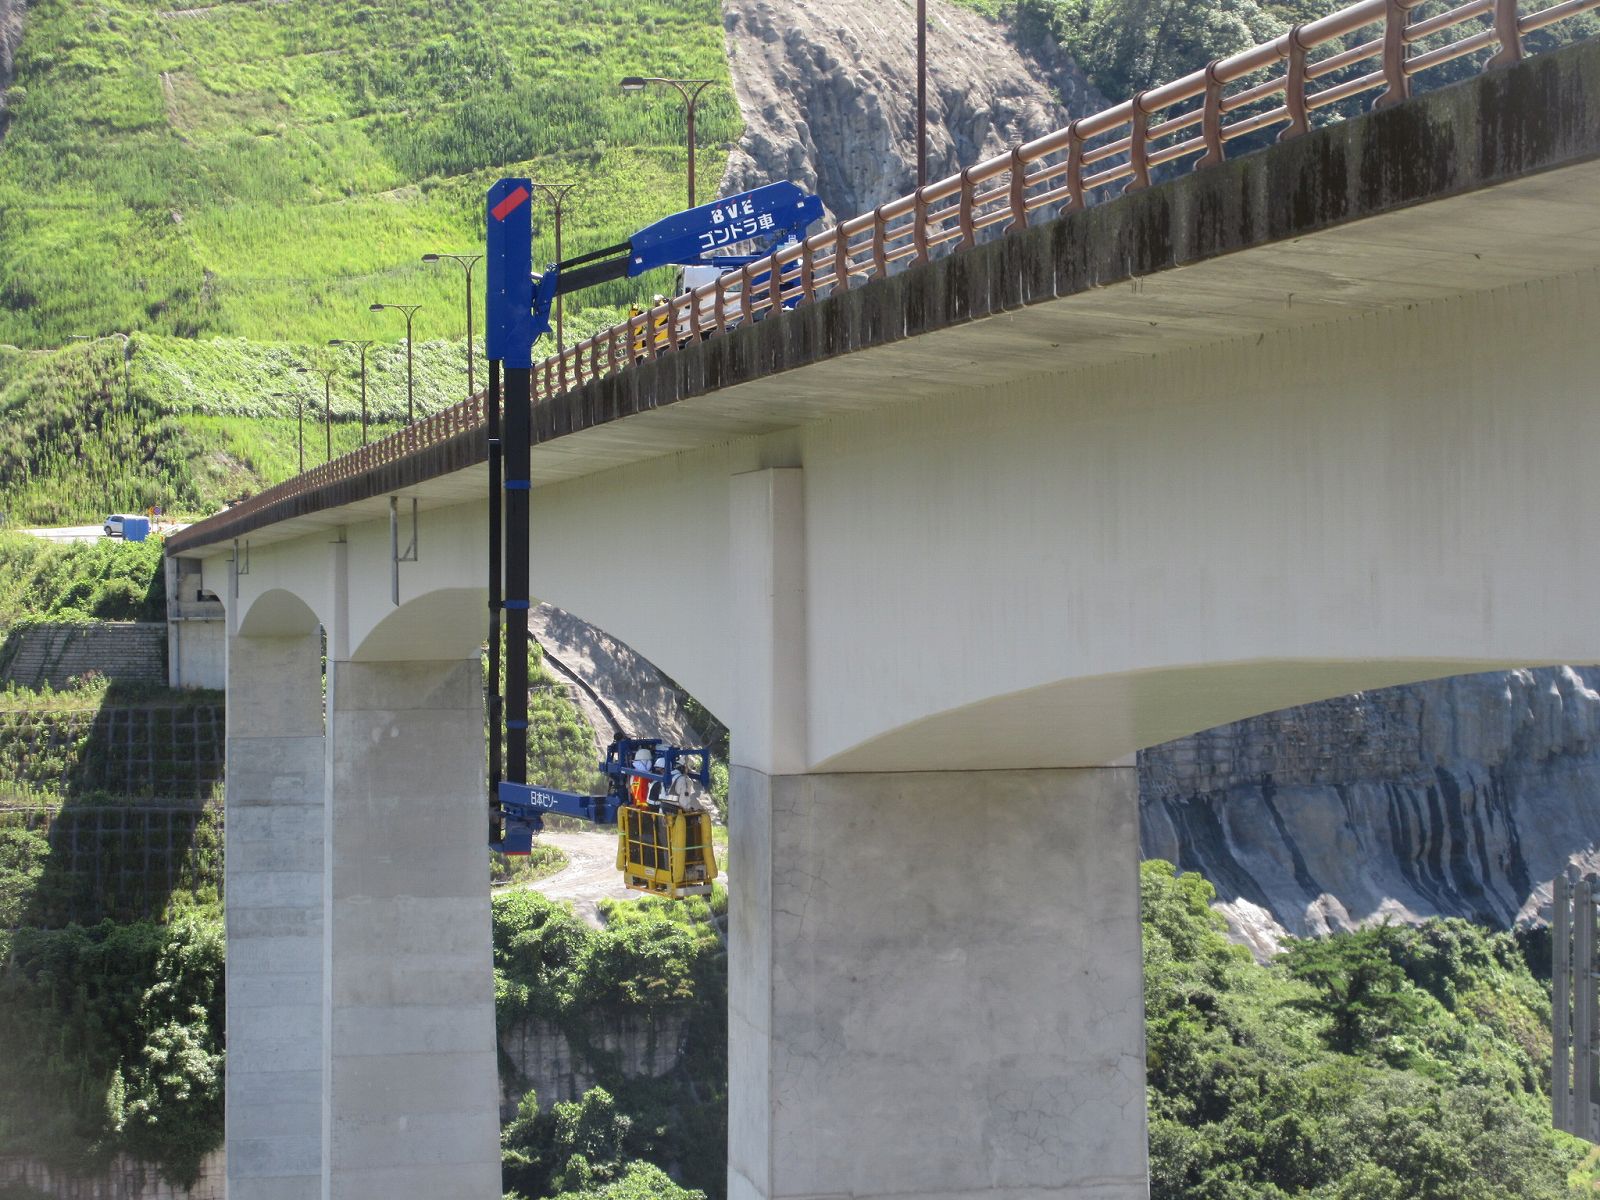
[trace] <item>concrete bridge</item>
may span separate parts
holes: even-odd
[[[1149,114],[1185,96],[1149,93],[1122,113],[1130,133],[1082,122],[1049,148],[938,186],[805,246],[805,304],[729,331],[731,298],[711,299],[723,335],[631,365],[625,328],[550,363],[533,446],[534,590],[635,646],[733,729],[729,1196],[746,1197],[1142,1197],[1147,1189],[1134,750],[1229,720],[1350,691],[1473,670],[1600,659],[1594,446],[1600,444],[1600,43],[1532,57],[1230,161],[1226,83],[1239,64],[1204,77],[1185,124],[1211,165],[1162,182]],[[484,838],[485,471],[480,402],[183,531],[169,552],[196,560],[228,611],[228,1162],[231,1200],[499,1196],[494,1040]],[[1380,75],[1402,96],[1405,4],[1378,0]],[[1316,30],[1280,42],[1291,132]],[[1121,179],[1128,193],[1088,206],[1085,189]],[[1505,35],[1505,3],[1466,7],[1488,19]]]

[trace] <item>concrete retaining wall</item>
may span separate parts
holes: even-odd
[[[119,681],[165,684],[167,678],[166,663],[167,628],[164,623],[126,622],[95,622],[79,624],[39,624],[9,632],[0,651],[0,678],[22,686],[64,688],[72,679],[94,672]]]
[[[125,1156],[118,1156],[102,1171],[90,1176],[78,1176],[29,1158],[0,1157],[0,1184],[24,1184],[58,1200],[225,1200],[225,1161],[223,1152],[219,1149],[204,1159],[198,1179],[191,1188],[181,1188],[162,1178],[153,1166]]]

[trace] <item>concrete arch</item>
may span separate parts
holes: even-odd
[[[305,635],[317,629],[323,623],[318,615],[302,597],[286,589],[274,587],[249,598],[242,598],[243,604],[238,619],[237,634],[247,637],[287,637]]]
[[[993,697],[922,718],[874,736],[815,765],[817,770],[847,772],[1093,767],[1117,762],[1141,749],[1253,716],[1363,691],[1469,673],[1543,664],[1417,658],[1406,660],[1266,660],[1207,664],[1069,679]]]
[[[487,637],[487,594],[485,588],[453,587],[428,591],[380,617],[349,646],[351,662],[463,660],[476,656]]]

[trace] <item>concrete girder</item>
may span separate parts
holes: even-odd
[[[752,470],[797,467],[804,473],[805,769],[876,770],[1095,766],[1140,748],[1262,711],[1373,687],[1476,670],[1600,659],[1600,641],[1584,599],[1600,588],[1600,555],[1582,518],[1599,500],[1585,453],[1600,437],[1590,381],[1600,377],[1600,343],[1574,334],[1600,320],[1600,269],[1112,365],[1069,370],[702,448],[536,488],[531,547],[535,593],[631,644],[732,725],[738,725],[735,549],[730,491]],[[351,653],[372,636],[404,642],[397,619],[464,643],[482,634],[483,504],[423,511],[422,561],[401,566],[405,619],[389,600],[387,521],[349,527]],[[324,549],[316,535],[272,546],[259,560]]]

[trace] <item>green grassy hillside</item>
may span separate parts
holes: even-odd
[[[419,301],[418,340],[464,337],[460,272],[418,263],[424,250],[468,250],[481,242],[483,190],[507,171],[585,181],[568,226],[567,246],[601,245],[675,206],[684,169],[679,102],[670,95],[623,96],[618,78],[639,72],[728,78],[716,0],[597,0],[578,6],[547,0],[367,0],[244,0],[180,8],[149,0],[108,0],[90,7],[64,0],[43,0],[29,7],[0,152],[0,340],[29,348],[59,344],[72,333],[135,329],[171,335],[317,343],[333,337],[399,336],[399,315],[368,313],[372,300]],[[713,180],[738,125],[730,94],[722,87],[709,95],[701,123],[705,176]],[[623,290],[596,298],[615,305]]]
[[[324,460],[323,384],[315,369],[334,368],[334,453],[360,445],[356,358],[324,346],[330,338],[378,338],[369,360],[369,404],[383,434],[404,417],[406,376],[401,315],[368,311],[372,301],[416,303],[416,401],[422,415],[464,398],[466,328],[461,270],[419,262],[424,251],[472,251],[481,245],[483,190],[502,173],[580,182],[563,223],[569,253],[610,243],[681,204],[685,166],[681,106],[674,93],[623,96],[616,82],[630,72],[728,79],[716,0],[599,0],[576,7],[553,0],[337,0],[235,0],[192,7],[114,0],[88,7],[65,0],[32,3],[0,128],[0,506],[12,524],[93,521],[108,511],[157,503],[191,516],[286,477],[298,467],[296,402],[307,408],[306,465]],[[715,180],[740,123],[729,88],[708,91],[699,119],[701,179]],[[662,285],[651,279],[602,287],[568,303],[569,340],[613,322],[630,299]],[[536,208],[536,257],[554,253],[547,210]],[[132,342],[73,343],[73,335],[133,332]],[[473,304],[482,316],[482,271]]]

